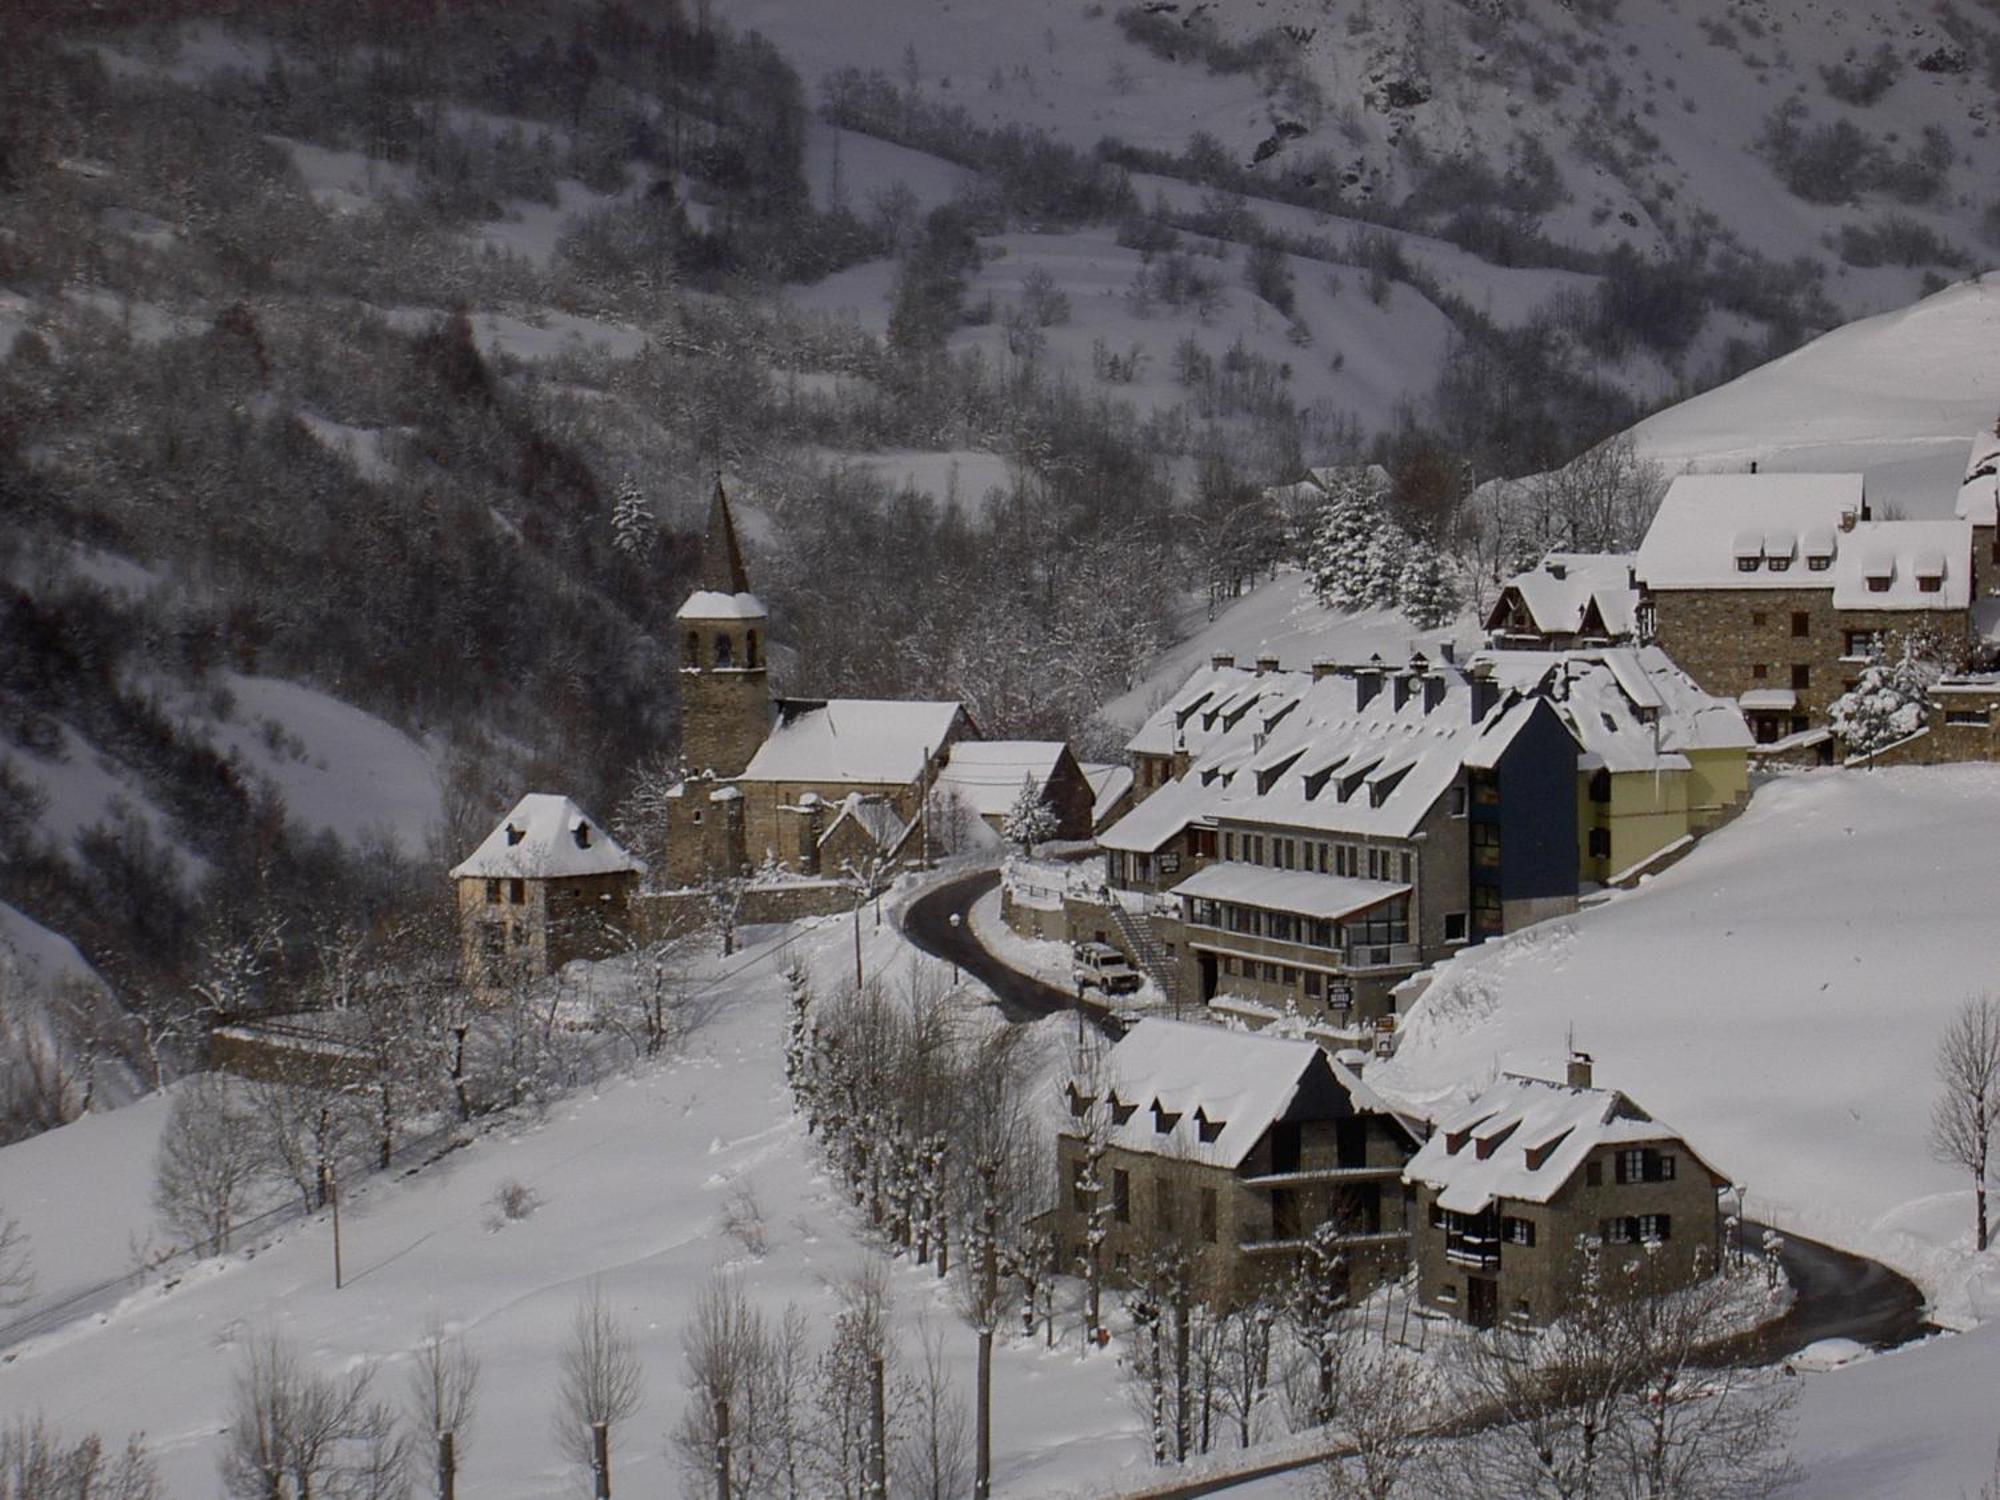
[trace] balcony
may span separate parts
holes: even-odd
[[[1358,1183],[1396,1181],[1402,1176],[1403,1167],[1394,1165],[1375,1165],[1320,1168],[1252,1176],[1239,1179],[1244,1187],[1271,1189],[1305,1185]]]
[[[1240,1242],[1237,1248],[1243,1254],[1294,1253],[1306,1250],[1313,1243],[1309,1237],[1300,1236]],[[1406,1231],[1385,1231],[1341,1235],[1333,1242],[1339,1246],[1353,1248],[1367,1248],[1407,1244],[1409,1237]]]
[[[1466,1234],[1453,1234],[1447,1236],[1445,1256],[1448,1263],[1477,1270],[1496,1271],[1500,1264],[1500,1245],[1497,1238]]]
[[[1364,973],[1376,970],[1415,967],[1420,961],[1418,944],[1407,943],[1355,944],[1339,951],[1343,968],[1351,973]]]

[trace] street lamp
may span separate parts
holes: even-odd
[[[955,989],[959,982],[959,965],[957,955],[958,951],[956,937],[963,924],[962,914],[955,911],[949,914],[948,923],[954,934],[952,946],[952,983]]]

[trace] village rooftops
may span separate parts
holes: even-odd
[[[966,806],[982,816],[1003,816],[1011,810],[1020,795],[1024,779],[1030,779],[1038,790],[1046,786],[1067,746],[1063,741],[967,741],[952,745],[948,762],[938,775],[938,785],[956,790]]]
[[[1737,703],[1707,694],[1656,646],[1600,648],[1566,652],[1498,651],[1477,656],[1473,664],[1488,668],[1497,679],[1523,692],[1544,690],[1584,751],[1586,768],[1604,767],[1612,771],[1686,769],[1686,752],[1748,748],[1754,738]]]
[[[1150,855],[1180,835],[1190,823],[1204,821],[1211,798],[1208,789],[1191,780],[1174,780],[1165,784],[1100,834],[1097,841],[1104,850]]]
[[[1270,868],[1230,862],[1210,865],[1173,888],[1169,895],[1233,903],[1320,920],[1339,921],[1411,891],[1408,884]]]
[[[1975,435],[1968,458],[1965,478],[1957,495],[1955,513],[1959,518],[1977,526],[1992,527],[2000,522],[2000,434],[1989,428]]]
[[[1548,1203],[1600,1148],[1679,1140],[1675,1133],[1655,1120],[1619,1091],[1562,1084],[1516,1075],[1505,1075],[1470,1104],[1437,1122],[1436,1130],[1406,1166],[1405,1179],[1437,1189],[1439,1206],[1449,1212],[1474,1216],[1500,1201]],[[1694,1164],[1707,1171],[1706,1164],[1687,1150]]]
[[[1537,567],[1507,579],[1505,589],[1516,591],[1541,635],[1572,635],[1598,631],[1608,640],[1631,636],[1638,593],[1631,580],[1631,554],[1552,553]],[[1497,629],[1507,602],[1503,596],[1488,621],[1487,629]]]
[[[552,879],[634,872],[642,867],[570,799],[559,794],[527,794],[465,861],[451,871],[452,878],[521,878]]]
[[[1638,583],[1651,590],[1718,589],[1792,589],[1831,586],[1830,574],[1848,544],[1842,528],[1860,522],[1866,509],[1862,478],[1859,474],[1694,474],[1674,479],[1632,563]]]
[[[1861,523],[1843,540],[1833,569],[1834,607],[1844,610],[1965,610],[1971,602],[1971,522],[1954,518]]]
[[[849,782],[904,786],[912,784],[943,749],[963,710],[958,702],[839,699],[825,702],[793,700],[780,704],[780,720],[738,779],[746,781],[817,783]]]
[[[1352,1110],[1396,1116],[1361,1080],[1310,1041],[1262,1036],[1207,1025],[1149,1018],[1138,1022],[1104,1057],[1101,1078],[1112,1111],[1108,1143],[1115,1147],[1232,1169],[1238,1168],[1273,1124],[1293,1119],[1332,1118],[1347,1112],[1337,1095],[1344,1093]]]
[[[1134,785],[1134,776],[1130,765],[1103,763],[1089,763],[1081,766],[1093,796],[1092,818],[1094,827],[1101,825],[1103,820]]]

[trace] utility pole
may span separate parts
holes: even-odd
[[[332,1241],[334,1284],[336,1291],[342,1289],[343,1281],[338,1182],[336,1177],[330,1174],[328,1180],[329,1198],[332,1214]]]

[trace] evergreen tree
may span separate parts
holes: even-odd
[[[1383,516],[1379,528],[1370,542],[1367,555],[1367,603],[1373,608],[1392,609],[1400,606],[1402,583],[1412,552],[1409,536],[1398,526]]]
[[[1429,630],[1443,628],[1457,616],[1462,604],[1459,588],[1448,559],[1438,547],[1421,538],[1412,544],[1401,581],[1401,602],[1405,615],[1420,629]]]
[[[621,484],[616,496],[611,520],[615,548],[622,554],[636,560],[644,558],[655,538],[656,522],[652,510],[634,481],[628,476]]]
[[[1853,690],[1836,699],[1829,708],[1829,722],[1851,755],[1868,755],[1915,732],[1923,723],[1928,708],[1929,690],[1939,674],[1935,664],[1917,656],[1906,642],[1896,663],[1888,663],[1878,650]]]
[[[1389,524],[1363,476],[1346,474],[1337,477],[1314,522],[1307,564],[1317,596],[1329,607],[1355,609],[1367,606],[1372,596],[1372,565],[1377,537]]]
[[[1060,830],[1060,821],[1054,809],[1049,806],[1031,774],[1024,774],[1020,792],[1002,822],[1002,835],[1019,847],[1024,854],[1029,852],[1034,844],[1053,838]]]

